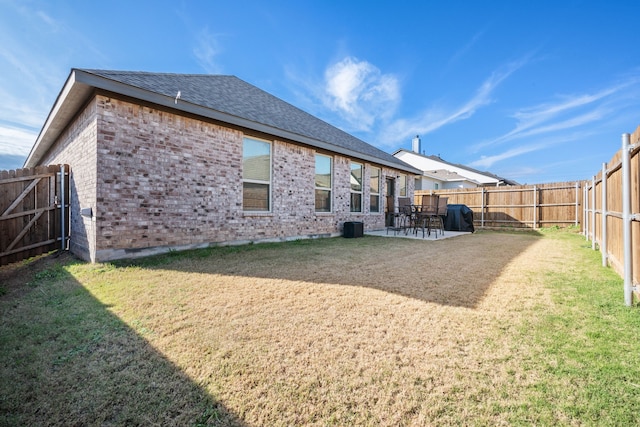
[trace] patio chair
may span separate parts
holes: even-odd
[[[416,216],[418,220],[416,225],[415,232],[417,235],[418,227],[422,228],[423,238],[425,237],[425,228],[427,235],[430,235],[432,226],[437,222],[438,214],[438,203],[439,195],[423,195],[420,209]],[[436,239],[437,237],[437,231],[436,233]]]
[[[442,197],[440,196],[438,200],[437,223],[438,221],[440,232],[441,230],[441,235],[444,235],[444,222],[447,215],[448,197]]]
[[[413,223],[414,212],[411,198],[407,197],[399,197],[398,200],[399,211],[401,223],[401,228],[404,229],[406,235]]]
[[[398,197],[398,208],[392,213],[393,219],[392,218],[393,223],[391,227],[387,227],[387,234],[390,229],[394,231],[394,235],[398,232],[407,229],[410,223],[411,209],[411,199],[404,197]]]

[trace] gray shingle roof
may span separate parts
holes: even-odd
[[[322,148],[391,166],[413,173],[420,173],[416,169],[393,156],[270,94],[234,76],[221,75],[176,74],[83,69],[78,71],[87,73],[173,99],[180,92],[179,103],[188,103],[241,119],[245,125],[255,123],[257,130],[282,130],[292,139]]]

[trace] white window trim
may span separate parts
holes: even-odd
[[[314,157],[314,210],[315,214],[319,215],[323,215],[332,214],[334,209],[334,192],[333,188],[334,180],[334,160],[333,156],[328,155],[315,152]],[[315,185],[315,162],[317,156],[327,157],[330,161],[330,178],[331,182],[329,187],[319,187]],[[330,205],[329,211],[320,211],[316,210],[315,203],[315,190],[329,191],[330,195],[329,199]]]
[[[398,178],[398,186],[399,184],[398,191],[398,197],[408,197],[408,176],[406,175],[401,174]],[[404,182],[404,187],[401,186],[402,182]],[[404,196],[402,193],[404,189]]]
[[[370,166],[369,168],[369,210],[371,205],[371,196],[378,196],[377,211],[370,211],[370,213],[378,214],[382,211],[381,206],[381,179],[382,169],[378,167],[374,166]],[[373,170],[377,170],[378,174],[377,178],[378,182],[378,189],[376,193],[371,186],[371,173]]]
[[[349,177],[351,177],[352,165],[359,165],[361,170],[361,191],[354,191],[351,186],[351,183],[349,183],[350,194],[350,198],[349,200],[350,204],[349,209],[351,214],[356,214],[360,215],[363,214],[364,192],[365,185],[364,184],[364,164],[352,161],[349,165]],[[360,194],[360,211],[351,211],[351,194]]]
[[[244,140],[249,139],[254,141],[267,143],[269,146],[269,181],[249,179],[242,178],[242,182],[261,184],[267,184],[269,189],[268,194],[268,203],[269,209],[265,211],[257,210],[249,210],[245,209],[244,202],[242,207],[243,213],[251,215],[268,215],[272,213],[273,205],[273,199],[272,195],[273,189],[273,170],[274,148],[273,141],[258,138],[245,135],[243,137],[243,146],[242,163],[244,163]]]

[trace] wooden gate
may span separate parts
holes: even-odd
[[[12,171],[0,171],[0,265],[4,265],[57,249],[67,249],[69,230],[69,165],[52,165]]]

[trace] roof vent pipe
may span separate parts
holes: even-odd
[[[421,141],[419,135],[415,135],[417,136],[412,140],[412,151],[419,154],[421,153]]]

